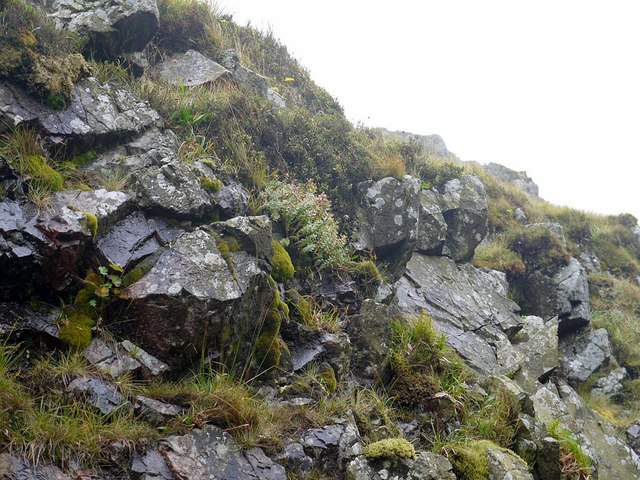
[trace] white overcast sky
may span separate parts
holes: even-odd
[[[422,134],[441,134],[449,149],[464,160],[493,161],[527,172],[539,185],[541,196],[551,202],[600,213],[630,212],[640,219],[640,0],[597,0],[509,1],[342,0],[218,0],[218,7],[238,22],[271,29],[310,72],[313,79],[339,100],[351,121]]]

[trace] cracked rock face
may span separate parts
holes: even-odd
[[[161,442],[160,450],[170,471],[178,478],[185,480],[200,480],[205,479],[228,480],[285,480],[286,476],[284,468],[270,460],[261,449],[255,448],[242,452],[238,446],[228,434],[216,427],[209,425],[201,430],[195,430],[183,436],[171,436]]]
[[[123,53],[141,51],[153,37],[157,31],[159,23],[159,14],[156,0],[47,0],[47,5],[58,27],[83,35],[89,36],[91,40],[88,48],[96,57],[112,59]]]
[[[162,125],[162,121],[158,113],[149,107],[147,103],[139,100],[131,90],[112,84],[101,84],[94,78],[87,78],[79,81],[74,85],[71,103],[67,109],[60,111],[51,109],[32,98],[22,89],[6,84],[0,84],[0,129],[4,127],[14,127],[26,122],[36,127],[45,138],[47,146],[54,147],[64,145],[68,154],[83,153],[95,147],[108,147],[119,141],[131,139],[149,128]]]
[[[397,284],[397,306],[402,313],[415,316],[424,311],[432,317],[439,330],[445,335],[449,344],[476,369],[483,372],[500,374],[517,369],[520,362],[520,356],[511,345],[509,338],[522,329],[522,321],[518,315],[519,307],[505,296],[500,294],[496,286],[497,279],[492,275],[467,264],[458,265],[451,259],[444,257],[431,257],[415,253],[407,265],[407,272]]]
[[[359,200],[356,216],[359,230],[356,247],[361,250],[370,250],[375,252],[378,260],[386,265],[389,272],[396,279],[402,275],[404,268],[412,253],[416,240],[416,231],[418,222],[420,185],[418,180],[406,175],[402,181],[389,177],[376,181],[369,181],[358,184],[357,189]]]
[[[234,252],[224,258],[218,249],[215,239],[209,234],[201,230],[184,234],[176,240],[172,247],[164,251],[150,271],[140,280],[123,291],[127,299],[122,301],[124,319],[121,323],[124,335],[140,342],[143,348],[173,366],[185,364],[208,343],[218,349],[237,349],[237,358],[243,359],[250,350],[256,327],[261,320],[261,312],[265,312],[272,298],[272,292],[268,280],[268,273],[262,270],[255,256],[243,251]]]
[[[43,479],[50,480],[72,480],[72,477],[65,474],[58,468],[52,465],[32,464],[29,460],[12,455],[8,453],[0,453],[0,478],[6,478],[12,480],[39,480]]]
[[[612,355],[607,329],[602,328],[593,331],[588,328],[568,336],[562,339],[560,343],[560,352],[562,357],[561,364],[567,379],[574,382],[584,382],[589,376],[607,363]]]
[[[348,422],[344,421],[343,422],[325,426],[325,427],[308,430],[302,437],[300,441],[307,455],[319,462],[323,465],[323,470],[328,473],[334,472],[338,470],[342,470],[348,461],[363,453],[363,448],[358,439],[358,432],[355,426]]]

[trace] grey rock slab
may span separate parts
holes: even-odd
[[[246,215],[248,208],[249,192],[237,181],[230,180],[225,182],[221,188],[216,192],[211,195],[222,216],[229,218]]]
[[[124,405],[127,401],[119,392],[116,387],[107,383],[101,379],[96,377],[77,377],[66,387],[66,391],[70,394],[77,397],[82,397],[102,413],[108,415],[118,408]]]
[[[447,225],[446,246],[449,250],[451,258],[457,261],[469,261],[473,256],[475,249],[485,237],[488,231],[487,216],[488,208],[485,188],[481,181],[474,175],[466,175],[461,178],[451,180],[444,185],[441,195],[442,214]]]
[[[238,82],[248,86],[254,90],[263,98],[269,98],[268,79],[265,77],[241,65],[236,51],[232,49],[224,50],[219,57],[220,63],[230,71]]]
[[[129,287],[123,292],[127,299],[120,302],[124,310],[121,334],[127,338],[138,338],[142,348],[172,366],[188,362],[209,340],[224,348],[237,348],[237,359],[250,352],[252,342],[260,317],[256,312],[265,311],[272,298],[272,289],[268,281],[268,274],[260,267],[258,258],[243,251],[234,252],[225,258],[219,251],[214,237],[201,229],[181,235],[168,249],[162,252],[155,264],[143,278]]]
[[[285,480],[286,476],[284,468],[270,460],[261,449],[255,448],[242,452],[238,446],[229,435],[218,428],[210,425],[200,430],[195,430],[183,436],[171,436],[162,441],[160,449],[170,469],[176,477],[185,480]]]
[[[449,258],[426,256],[415,253],[407,265],[407,272],[397,284],[397,307],[403,314],[416,316],[423,311],[432,317],[441,333],[445,335],[449,344],[455,349],[476,369],[483,372],[501,374],[518,367],[517,354],[510,344],[509,339],[523,327],[518,313],[520,308],[513,302],[498,292],[495,285],[496,280],[492,275],[475,268],[468,264],[457,264]],[[509,359],[507,363],[500,361],[498,354],[504,359]]]
[[[527,464],[523,460],[513,453],[501,449],[489,448],[487,452],[489,467],[490,480],[534,480],[533,475],[529,472]]]
[[[159,14],[156,0],[136,0],[132,1],[120,0],[47,0],[47,4],[51,12],[51,16],[59,27],[81,35],[89,36],[91,40],[88,48],[98,57],[112,59],[124,52],[134,52],[142,50],[157,32],[159,21]]]
[[[118,344],[108,344],[99,338],[95,338],[83,352],[85,358],[102,373],[107,374],[115,378],[128,373],[133,373],[143,378],[149,379],[165,373],[169,370],[168,366],[143,350],[139,347],[126,340]]]
[[[593,330],[587,328],[562,338],[560,343],[561,363],[563,372],[568,380],[581,383],[585,381],[592,374],[607,363],[612,355],[608,332],[604,328]]]
[[[69,207],[79,211],[88,213],[95,216],[98,221],[98,235],[102,235],[109,230],[133,208],[133,200],[131,196],[124,192],[112,191],[108,191],[104,189],[100,189],[92,191],[81,191],[69,190],[53,193],[51,199],[51,203],[58,208]]]
[[[541,317],[531,316],[523,317],[523,328],[514,339],[514,348],[521,354],[523,365],[525,365],[531,375],[534,375],[539,381],[545,381],[557,368],[559,364],[558,335],[558,320],[555,318],[545,323]]]
[[[134,451],[133,457],[130,469],[131,472],[137,476],[133,477],[140,480],[175,480],[175,478],[168,467],[164,458],[160,452],[154,448],[150,448],[142,454],[136,451]]]
[[[356,187],[358,205],[356,212],[358,236],[355,244],[357,249],[375,251],[378,261],[385,264],[390,275],[396,280],[403,274],[404,268],[412,253],[415,245],[419,211],[419,197],[420,185],[418,180],[406,175],[402,181],[389,177],[376,181],[361,182]]]
[[[183,408],[179,406],[142,396],[136,396],[136,402],[135,409],[145,420],[153,424],[160,425],[165,424],[173,418],[175,418],[183,412]]]
[[[302,472],[310,471],[313,467],[313,460],[308,456],[306,454],[303,447],[300,443],[295,442],[286,445],[284,449],[275,459],[286,467],[296,471],[304,471]]]
[[[148,129],[163,125],[160,115],[137,97],[130,89],[114,84],[102,84],[94,78],[81,79],[74,86],[71,103],[68,108],[62,111],[51,109],[32,98],[23,89],[7,84],[0,84],[0,124],[10,127],[14,127],[26,122],[38,129],[49,145],[65,146],[68,154],[83,153],[92,148],[103,148],[110,147],[115,143],[133,138]]]
[[[375,379],[380,378],[385,359],[388,354],[391,343],[391,318],[388,307],[368,299],[363,302],[359,314],[349,317],[346,329],[352,346],[352,355],[351,364],[355,374],[366,378]]]
[[[58,338],[58,330],[56,322],[61,313],[58,309],[47,312],[37,312],[26,306],[21,304],[8,302],[10,303],[0,303],[0,335],[27,333],[32,336],[38,333],[43,333],[53,338]]]
[[[447,224],[442,214],[442,210],[438,193],[432,190],[421,190],[419,195],[420,201],[420,211],[417,232],[417,237],[416,250],[422,253],[430,255],[442,255],[447,235]]]
[[[13,455],[9,453],[4,452],[0,454],[0,478],[10,480],[72,480],[72,477],[65,474],[58,468],[52,465],[34,464],[30,460]]]
[[[169,57],[162,62],[152,67],[148,72],[150,76],[158,78],[172,85],[183,87],[192,87],[206,85],[211,85],[221,81],[232,80],[233,76],[229,70],[198,52],[194,50],[189,50],[184,53],[179,53]]]
[[[358,432],[355,426],[346,420],[341,422],[326,426],[321,428],[311,429],[305,432],[300,440],[305,450],[306,454],[313,458],[316,462],[322,463],[325,471],[330,472],[342,469],[346,462],[354,458],[362,453],[362,447],[358,440]]]
[[[535,471],[539,479],[540,480],[560,480],[562,477],[560,457],[561,456],[560,443],[559,441],[552,437],[544,437],[539,443],[535,464]]]
[[[215,222],[208,227],[208,230],[215,232],[222,241],[231,238],[236,240],[242,250],[270,264],[274,254],[272,242],[272,225],[268,216],[238,216],[222,222]]]

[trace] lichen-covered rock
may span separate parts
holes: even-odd
[[[303,472],[310,471],[313,467],[313,461],[305,452],[303,447],[300,443],[294,442],[295,443],[288,444],[280,454],[275,459],[289,469],[296,471]]]
[[[260,448],[253,448],[244,453],[227,433],[216,427],[209,425],[201,430],[195,430],[183,436],[171,436],[161,442],[160,450],[171,472],[177,477],[184,480],[200,480],[205,479],[228,480],[286,480],[285,469],[270,460]]]
[[[381,305],[369,299],[364,301],[359,314],[349,317],[347,328],[347,332],[353,348],[351,363],[356,375],[374,380],[380,378],[380,374],[391,343],[391,333],[389,309],[386,305]]]
[[[558,324],[557,317],[545,323],[541,317],[531,316],[523,317],[523,328],[514,339],[514,348],[521,354],[523,362],[527,367],[530,374],[534,376],[543,383],[559,366],[558,338]]]
[[[4,273],[0,282],[0,298],[13,301],[26,298],[37,291],[47,294],[65,289],[74,279],[86,247],[92,241],[93,235],[88,216],[81,211],[75,210],[64,205],[54,204],[51,209],[38,212],[32,205],[22,205],[12,200],[6,199],[0,203],[0,266]]]
[[[321,465],[323,470],[329,474],[333,474],[343,469],[348,461],[363,453],[363,449],[358,439],[358,433],[356,427],[347,421],[340,422],[320,428],[311,429],[304,433],[300,441],[306,452],[317,464]]]
[[[527,464],[520,458],[510,451],[496,448],[488,448],[487,452],[489,467],[490,480],[533,480],[533,475],[529,472]]]
[[[165,425],[174,418],[183,413],[183,408],[179,406],[167,403],[139,395],[136,398],[135,410],[137,414],[141,416],[148,422],[157,425]]]
[[[438,193],[432,190],[420,190],[420,211],[417,232],[417,237],[416,250],[427,255],[442,255],[447,237],[447,224],[442,214],[442,210]]]
[[[452,259],[456,261],[469,261],[473,256],[475,249],[487,234],[488,229],[487,218],[488,208],[485,188],[481,181],[474,175],[466,175],[461,178],[451,180],[444,185],[440,201],[442,209],[442,214],[447,224],[446,246]]]
[[[349,463],[346,472],[346,478],[349,480],[385,480],[389,479],[400,480],[455,480],[456,477],[452,471],[452,465],[445,457],[431,452],[422,452],[414,459],[398,459],[394,461],[369,461],[363,456],[359,456]]]
[[[248,208],[249,193],[239,182],[232,180],[226,180],[221,188],[212,194],[213,199],[223,218],[229,218],[246,215]]]
[[[151,68],[148,72],[150,76],[158,78],[172,85],[183,87],[193,87],[207,85],[212,85],[218,82],[222,82],[232,80],[232,75],[229,70],[198,52],[193,50],[189,50],[184,53],[179,53],[169,57],[165,60]]]
[[[358,223],[358,238],[356,242],[356,247],[361,250],[369,250],[374,251],[379,262],[383,263],[393,278],[398,279],[404,271],[404,267],[411,256],[415,244],[419,210],[419,196],[420,186],[418,180],[406,175],[402,181],[389,177],[376,181],[363,182],[357,185],[358,205],[356,216]]]
[[[232,49],[227,49],[220,55],[219,59],[220,63],[230,71],[238,82],[247,85],[253,89],[263,98],[269,98],[268,79],[265,77],[256,73],[240,64],[238,55],[236,51]]]
[[[561,480],[562,476],[560,459],[561,455],[560,442],[552,437],[544,437],[539,443],[537,454],[535,461],[535,472],[540,480]]]
[[[136,374],[143,378],[151,378],[156,377],[168,371],[170,367],[130,342],[126,340],[117,344],[111,345],[96,337],[91,343],[83,352],[84,357],[95,367],[102,373],[107,374],[115,378],[125,374]]]
[[[232,250],[235,248],[242,250],[269,264],[272,262],[274,255],[274,249],[272,240],[272,227],[271,222],[267,216],[240,216],[224,221],[212,223],[208,228],[210,231],[215,232],[218,236],[219,241],[226,242]]]
[[[132,91],[115,84],[100,84],[95,78],[87,78],[79,81],[74,87],[71,101],[69,107],[63,111],[53,110],[27,95],[25,91],[15,86],[7,84],[0,84],[0,130],[26,123],[38,129],[45,139],[48,146],[64,146],[68,154],[83,153],[92,148],[104,148],[112,146],[115,142],[128,140],[154,126],[162,126],[162,121],[159,114],[135,96]]]
[[[562,338],[560,343],[561,363],[563,372],[570,381],[579,383],[583,382],[592,374],[607,363],[612,355],[608,332],[604,328],[593,330],[587,328]]]
[[[491,175],[502,181],[512,183],[532,197],[538,197],[539,193],[539,189],[532,179],[526,175],[526,172],[522,171],[518,172],[501,165],[493,162],[483,166],[484,170]]]
[[[599,379],[591,390],[591,395],[599,395],[607,397],[619,397],[622,393],[624,388],[623,383],[629,376],[627,371],[623,366],[612,371],[606,376]]]
[[[519,368],[519,361],[509,339],[522,328],[522,321],[518,315],[519,307],[505,296],[498,293],[495,284],[496,280],[492,275],[475,268],[468,264],[457,264],[447,257],[433,257],[415,254],[407,265],[407,271],[404,276],[397,284],[397,308],[405,314],[416,316],[423,311],[430,315],[451,346],[477,370],[487,373],[503,374],[509,371],[513,372]]]
[[[119,323],[124,335],[138,340],[143,348],[171,365],[183,365],[200,352],[202,347],[206,345],[231,358],[245,359],[251,350],[257,327],[273,298],[272,288],[268,281],[268,273],[261,268],[255,255],[241,250],[222,255],[213,236],[201,230],[183,234],[172,246],[164,251],[149,272],[123,292],[126,297],[122,302],[124,319]]]
[[[137,0],[133,1],[117,0],[110,1],[98,0],[47,0],[47,5],[51,12],[51,17],[55,19],[58,27],[63,28],[80,35],[87,36],[91,39],[87,47],[96,57],[113,59],[123,52],[134,52],[142,50],[157,32],[159,21],[159,15],[156,0]]]

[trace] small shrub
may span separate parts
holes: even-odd
[[[273,239],[272,242],[274,253],[272,264],[272,277],[279,282],[285,282],[293,278],[295,271],[290,257],[286,250],[277,240]]]
[[[415,457],[415,451],[414,447],[410,442],[403,438],[388,438],[373,443],[366,446],[364,450],[365,457],[370,460],[387,459],[393,460],[400,459],[409,459]]]
[[[338,269],[350,262],[350,253],[347,247],[346,238],[338,233],[338,226],[331,212],[331,205],[325,194],[316,194],[316,188],[313,183],[301,184],[290,184],[278,181],[272,181],[260,195],[265,209],[270,215],[273,220],[282,222],[287,236],[292,240],[302,255],[309,257],[316,266],[321,269],[329,268]]]
[[[417,166],[417,175],[422,180],[422,189],[429,189],[434,188],[438,189],[442,188],[445,184],[451,180],[459,178],[464,174],[464,167],[460,166],[448,161],[441,161],[430,159],[428,159],[423,163]]]

